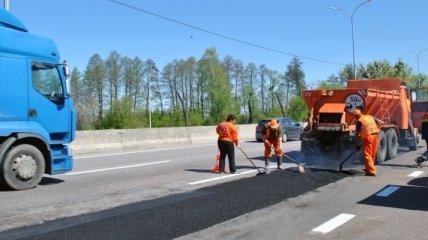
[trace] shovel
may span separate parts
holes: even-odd
[[[289,160],[297,165],[298,165],[298,169],[300,173],[305,173],[305,169],[303,164],[300,163],[294,159],[284,153],[282,153],[282,157],[283,156],[289,159]],[[273,146],[274,151],[277,152],[275,148]]]
[[[300,163],[294,159],[290,157],[284,153],[283,152],[283,156],[287,158],[294,163],[298,165],[298,169],[300,173],[305,173],[305,169],[303,164]]]
[[[240,146],[237,146],[238,150],[239,148],[240,150],[244,155],[252,164],[256,169],[258,171],[257,175],[262,175],[267,173],[265,171],[263,172],[259,170],[259,169],[254,163],[248,156]]]

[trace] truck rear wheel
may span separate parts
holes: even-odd
[[[411,141],[409,145],[409,150],[412,151],[416,151],[417,149],[418,144],[418,140],[419,139],[415,138],[412,140]]]
[[[410,136],[414,138],[413,139],[409,141],[409,150],[412,151],[416,151],[419,143],[419,135],[417,132],[415,136],[414,129],[414,127],[412,121],[409,121],[409,127],[408,131]]]
[[[387,152],[386,150],[386,160],[394,159],[397,155],[398,143],[398,137],[396,131],[392,128],[391,128],[386,131]]]
[[[7,153],[0,167],[1,171],[0,179],[3,185],[9,188],[16,190],[22,190],[34,188],[41,180],[45,171],[45,163],[44,158],[41,152],[35,147],[31,145],[25,144],[21,144],[23,145],[18,145],[10,149]]]
[[[379,142],[376,158],[376,163],[379,164],[384,162],[386,158],[387,146],[387,144],[386,135],[384,131],[380,131],[379,135],[378,144]]]

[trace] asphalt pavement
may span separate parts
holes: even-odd
[[[237,180],[199,189],[189,193],[174,195],[159,199],[124,206],[101,212],[47,222],[42,224],[6,232],[2,235],[14,239],[14,235],[22,237],[24,232],[31,236],[19,239],[119,239],[171,239],[202,230],[211,226],[278,203],[287,199],[292,198],[348,176],[346,175],[329,171],[307,170],[305,174],[301,174],[294,168],[273,172],[269,174],[261,175]],[[93,221],[84,221],[87,219],[98,219]],[[76,224],[80,218],[82,223]],[[43,232],[35,235],[36,232]]]
[[[377,166],[378,173],[376,177],[365,176],[360,172],[361,168],[348,169],[352,174],[347,177],[297,197],[291,198],[271,206],[211,227],[195,233],[180,237],[179,240],[196,239],[281,239],[314,240],[344,239],[361,240],[374,239],[378,240],[427,239],[426,226],[428,222],[428,166],[426,161],[420,169],[413,160],[426,150],[425,145],[412,152],[401,149],[399,157]]]
[[[402,151],[399,157],[378,166],[378,175],[374,177],[364,176],[357,166],[349,173],[341,173],[336,171],[306,168],[306,173],[302,174],[294,167],[285,170],[273,171],[269,174],[257,176],[254,170],[252,176],[208,186],[191,191],[125,205],[87,214],[48,221],[41,224],[7,230],[0,233],[0,239],[161,239],[325,239],[426,239],[424,227],[428,219],[428,175],[423,168],[418,168],[414,162],[415,158],[424,151],[425,147],[415,152]]]

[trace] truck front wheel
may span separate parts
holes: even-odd
[[[387,142],[386,135],[384,131],[380,131],[379,135],[378,144],[379,144],[378,146],[376,158],[376,163],[379,164],[384,162],[386,158],[387,146]]]
[[[15,146],[9,150],[1,164],[1,172],[0,179],[2,184],[9,188],[16,190],[22,190],[34,188],[41,180],[45,171],[45,163],[44,158],[41,152],[35,147],[31,145],[25,144]]]
[[[398,139],[396,131],[392,128],[386,131],[387,150],[386,155],[386,160],[394,159],[397,155],[398,145]]]

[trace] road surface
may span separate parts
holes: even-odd
[[[305,174],[300,174],[294,164],[287,162],[289,169],[273,172],[268,175],[255,176],[256,171],[242,153],[236,151],[237,165],[240,173],[236,175],[211,173],[217,149],[214,144],[185,146],[130,152],[76,157],[74,172],[62,175],[44,178],[41,186],[27,191],[0,191],[0,218],[1,224],[0,239],[217,239],[424,239],[423,223],[427,220],[428,201],[426,173],[422,169],[416,168],[413,159],[423,149],[410,153],[403,150],[398,158],[379,166],[379,176],[367,177],[358,173],[350,175],[332,171],[307,168]],[[259,167],[263,165],[263,145],[256,142],[246,142],[241,146]],[[302,160],[299,150],[300,141],[286,142],[283,147],[291,157]],[[419,228],[413,222],[421,224]]]

